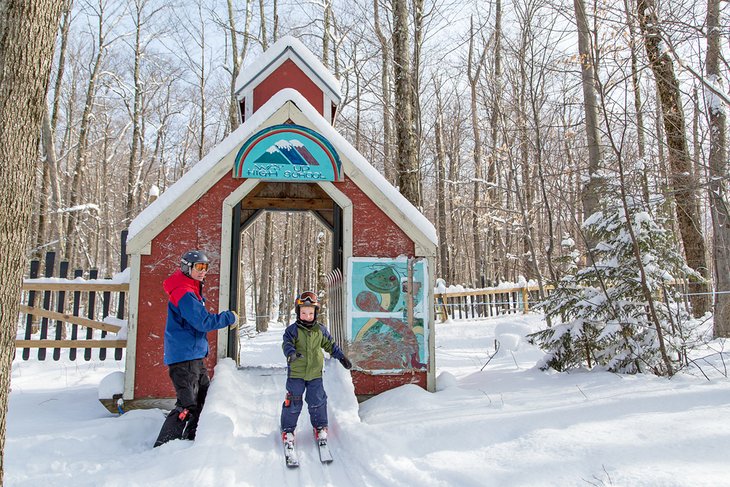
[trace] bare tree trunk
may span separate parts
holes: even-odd
[[[629,197],[626,190],[628,186],[621,149],[617,145],[610,132],[607,136],[612,148],[616,159],[619,177],[619,183],[620,199],[626,221],[626,229],[631,241],[635,261],[636,265],[639,270],[639,276],[643,294],[649,314],[650,322],[655,328],[659,351],[665,368],[663,372],[670,376],[674,375],[674,371],[672,363],[667,352],[664,335],[660,320],[657,313],[654,296],[649,288],[644,261],[634,228],[633,212],[631,210],[629,204]],[[605,107],[605,101],[602,96],[602,101]]]
[[[499,159],[499,122],[501,118],[502,88],[502,49],[501,45],[502,33],[502,0],[495,0],[494,52],[492,84],[493,89],[490,110],[490,129],[491,133],[490,146],[490,154],[487,161],[487,186],[485,195],[486,199],[485,204],[487,211],[495,211],[498,203],[498,197],[496,189],[497,184],[497,167]],[[491,245],[491,251],[486,254],[490,257],[489,267],[486,271],[487,276],[495,277],[499,274],[497,262],[502,259],[498,259],[496,250],[499,246],[500,236],[499,226],[489,223],[486,242]]]
[[[578,44],[581,66],[582,89],[584,100],[585,123],[588,151],[588,182],[584,185],[581,198],[583,207],[584,219],[600,209],[600,197],[603,192],[603,182],[600,172],[601,161],[600,140],[598,128],[598,109],[595,90],[596,82],[594,72],[594,58],[591,43],[591,35],[584,0],[574,0],[574,6],[578,35]],[[589,251],[596,242],[588,241]]]
[[[246,0],[245,5],[245,11],[246,13],[243,39],[243,44],[240,53],[238,49],[237,33],[233,5],[233,0],[227,0],[227,4],[232,55],[232,67],[230,91],[231,100],[229,111],[229,120],[231,131],[234,131],[240,124],[240,111],[237,99],[235,94],[236,80],[240,72],[241,64],[247,53],[249,42],[249,34],[251,18],[251,0]]]
[[[544,169],[542,138],[539,105],[533,90],[531,98],[531,106],[534,126],[536,131],[535,136],[535,148],[536,150],[535,163],[538,173],[538,181],[542,198],[545,213],[547,220],[546,224],[548,236],[548,240],[546,248],[546,258],[551,281],[556,286],[558,282],[558,276],[553,264],[553,256],[555,239],[553,224],[553,214],[546,186],[546,180]],[[544,288],[542,282],[541,273],[536,261],[534,261],[535,267],[539,281],[539,286],[540,298],[544,300]]]
[[[142,45],[141,35],[144,22],[143,17],[143,11],[145,0],[135,0],[134,22],[135,26],[134,59],[133,75],[134,89],[134,97],[131,116],[132,128],[132,136],[127,175],[127,197],[125,213],[125,224],[129,225],[134,216],[135,210],[134,204],[137,190],[136,177],[138,165],[138,156],[141,133],[142,90],[141,79]]]
[[[701,223],[696,183],[691,177],[692,165],[688,149],[685,131],[685,124],[678,81],[675,75],[671,54],[660,49],[661,35],[655,0],[638,0],[639,23],[643,34],[645,47],[660,97],[671,170],[671,177],[675,199],[677,217],[687,264],[705,278],[709,276],[704,238],[701,232]],[[695,316],[701,316],[709,310],[708,288],[706,284],[699,282],[690,287],[692,308]]]
[[[326,282],[327,266],[326,262],[327,244],[327,239],[324,231],[320,230],[316,238],[316,283],[315,288],[317,293],[318,292],[326,289]],[[323,311],[326,311],[327,306],[326,296],[321,305]]]
[[[18,322],[20,288],[26,265],[26,253],[30,228],[33,192],[26,189],[33,187],[35,166],[31,163],[37,159],[41,124],[46,105],[45,101],[49,80],[55,38],[63,0],[26,0],[22,2],[0,2],[0,121],[0,160],[0,249],[0,265],[4,270],[4,285],[0,287],[0,404],[0,484],[4,475],[5,436],[12,361],[15,354],[15,338]]]
[[[271,278],[272,248],[273,241],[272,238],[273,225],[271,212],[266,212],[265,225],[260,272],[259,287],[258,285],[259,292],[256,316],[256,328],[258,332],[264,332],[268,330],[269,317],[271,308],[269,289],[269,282]]]
[[[393,63],[395,79],[395,107],[396,111],[395,119],[397,146],[397,155],[396,160],[398,186],[402,195],[418,208],[421,208],[421,185],[413,124],[414,120],[412,99],[413,95],[412,65],[409,44],[408,0],[394,0]]]
[[[443,138],[443,109],[440,91],[440,85],[435,82],[436,108],[436,118],[434,130],[435,134],[436,163],[436,183],[437,225],[439,244],[439,259],[440,275],[445,279],[449,279],[450,272],[449,267],[447,230],[446,211],[445,170],[446,159]]]
[[[293,262],[291,253],[292,243],[291,231],[292,223],[291,213],[287,212],[285,218],[283,242],[282,271],[283,279],[279,311],[279,320],[281,324],[287,324],[289,319],[289,306],[292,301],[292,292],[291,287]]]
[[[517,91],[517,102],[516,117],[518,140],[517,144],[520,163],[520,179],[512,165],[513,171],[512,175],[515,189],[515,201],[521,214],[524,228],[521,243],[523,248],[518,250],[518,255],[522,255],[520,262],[522,268],[520,272],[528,279],[532,278],[531,274],[535,269],[534,253],[530,249],[534,247],[531,238],[531,231],[533,224],[531,215],[532,211],[531,197],[530,162],[530,140],[527,123],[527,109],[526,105],[528,85],[526,67],[528,62],[527,58],[528,44],[528,26],[524,26],[518,60],[519,84]],[[531,22],[529,16],[525,22]],[[522,195],[519,193],[522,186]]]
[[[391,66],[391,51],[390,46],[392,40],[386,38],[381,29],[379,11],[379,0],[374,0],[374,29],[380,45],[381,51],[381,85],[383,101],[383,158],[384,176],[391,183],[396,183],[396,176],[393,170],[394,164],[392,160],[392,148],[393,130],[392,125],[393,115],[391,111],[392,104],[391,99],[392,90],[390,74]]]
[[[355,77],[355,125],[354,129],[355,133],[355,147],[358,152],[362,153],[363,149],[362,144],[362,135],[361,122],[362,110],[361,106],[362,96],[362,71],[358,65],[357,52],[358,52],[356,46],[353,50],[353,70]]]
[[[645,158],[646,154],[646,142],[640,80],[640,73],[638,65],[639,39],[636,34],[634,25],[635,13],[631,0],[624,0],[624,5],[629,33],[629,40],[631,52],[631,77],[633,93],[634,110],[636,118],[637,140],[638,154],[643,166],[641,169],[641,174],[642,194],[645,206],[649,204],[650,191],[649,188],[649,167],[648,162]]]
[[[206,74],[205,23],[202,14],[202,7],[199,3],[198,7],[200,24],[201,28],[200,33],[200,57],[198,86],[200,102],[200,129],[198,151],[198,160],[202,160],[205,153],[205,143],[207,119],[207,100],[205,88],[206,86]]]
[[[63,22],[61,28],[61,40],[58,52],[59,60],[55,80],[51,113],[44,113],[42,135],[43,152],[45,156],[45,163],[43,167],[43,183],[40,195],[41,205],[39,209],[39,217],[37,233],[36,249],[39,253],[45,238],[49,241],[57,240],[56,248],[60,251],[64,248],[63,235],[63,214],[58,211],[61,207],[60,180],[58,176],[58,162],[56,158],[55,141],[55,133],[61,89],[65,67],[65,61],[71,17],[71,8],[72,0],[65,0]],[[46,212],[52,221],[52,230],[50,234],[46,229]],[[51,189],[51,196],[50,205],[45,205],[49,185]]]
[[[268,49],[268,44],[266,24],[265,8],[265,4],[264,0],[259,0],[260,27],[262,48],[264,51]]]
[[[97,50],[94,59],[87,89],[85,102],[79,130],[79,137],[75,159],[75,167],[68,204],[71,209],[82,201],[84,179],[87,169],[87,154],[89,134],[91,123],[91,116],[95,101],[96,93],[96,86],[106,48],[104,27],[105,25],[104,4],[100,2],[97,14],[98,25]],[[81,212],[71,210],[68,214],[65,234],[66,238],[65,256],[71,263],[75,261],[74,249],[78,239],[73,236],[78,230],[78,216]]]
[[[411,79],[411,98],[413,121],[414,145],[414,149],[417,160],[420,160],[422,132],[421,125],[420,86],[420,69],[421,51],[423,46],[424,14],[424,0],[412,0],[413,12],[414,36],[412,60]],[[422,180],[420,164],[417,165],[418,173],[418,181]]]
[[[468,56],[467,75],[470,87],[471,117],[472,131],[474,147],[473,151],[474,169],[474,175],[472,209],[472,231],[475,265],[475,276],[474,287],[485,287],[485,260],[481,245],[481,193],[480,188],[483,183],[482,153],[483,149],[481,140],[480,125],[478,114],[478,102],[477,87],[481,71],[487,51],[487,46],[483,46],[478,62],[474,60],[474,46],[476,34],[474,30],[473,16],[470,20],[470,35]]]
[[[457,281],[457,271],[460,267],[458,263],[458,257],[461,253],[457,251],[460,241],[456,238],[458,225],[453,202],[451,205],[451,211],[449,215],[449,224],[450,228],[448,233],[454,242],[454,248],[449,258],[451,273],[447,278],[447,282],[454,283]],[[447,177],[450,182],[458,180],[458,169],[457,165],[458,155],[456,148],[452,147],[448,154],[448,170]],[[453,193],[448,185],[446,191],[447,201],[452,201]]]
[[[256,246],[258,229],[259,225],[256,223],[251,227],[251,231],[248,235],[250,240],[250,263],[252,271],[251,275],[252,291],[252,304],[254,316],[254,322],[258,332],[259,308],[259,302],[258,298],[259,292],[259,266],[258,268],[259,257],[256,252]]]
[[[709,164],[710,179],[708,188],[713,225],[713,254],[715,278],[714,328],[714,337],[730,337],[730,210],[728,206],[728,174],[726,112],[727,107],[723,107],[717,97],[709,94],[710,141]],[[720,42],[721,26],[726,25],[721,22],[720,0],[708,0],[707,15],[707,40],[706,71],[709,81],[717,87],[722,88],[723,79],[720,70],[721,47]]]
[[[58,52],[59,58],[53,93],[53,103],[50,118],[50,123],[51,131],[55,139],[55,132],[57,127],[58,113],[58,109],[61,97],[61,90],[65,69],[65,61],[68,43],[68,38],[73,12],[72,13],[73,0],[65,0],[63,10],[63,18],[61,28],[61,43]]]
[[[60,209],[61,203],[60,178],[58,174],[58,164],[56,157],[55,145],[47,110],[45,110],[42,122],[42,143],[45,156],[45,164],[48,171],[49,183],[51,190],[51,203],[49,209],[52,211]],[[63,242],[63,217],[61,212],[57,211],[52,218],[53,221],[54,237],[58,239],[57,249],[61,249]]]
[[[332,10],[331,1],[325,0],[323,3],[323,23],[322,46],[322,61],[325,67],[329,68],[330,64],[329,63],[330,39],[331,18]]]
[[[101,218],[99,224],[103,224],[103,231],[98,233],[103,234],[104,252],[104,262],[108,274],[113,268],[112,257],[113,251],[111,243],[113,239],[112,234],[113,222],[111,204],[108,198],[100,198],[101,210]],[[101,173],[99,178],[97,178],[100,185],[100,191],[102,195],[106,195],[110,194],[110,188],[108,174],[108,168],[111,156],[111,151],[110,144],[112,135],[111,118],[107,118],[105,127],[102,154],[101,155]]]

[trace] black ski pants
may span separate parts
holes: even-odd
[[[195,440],[198,421],[203,408],[210,384],[207,369],[202,359],[197,359],[169,365],[169,374],[176,392],[176,406],[168,415],[163,425],[155,445],[158,446],[172,440],[181,438]]]

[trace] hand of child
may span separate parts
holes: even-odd
[[[287,357],[287,363],[290,364],[302,357],[302,354],[298,352],[294,353],[293,353],[288,356]]]
[[[343,367],[348,370],[352,368],[352,364],[350,360],[345,356],[344,356],[339,360]]]
[[[231,310],[231,312],[234,316],[235,320],[234,321],[229,327],[233,328],[237,328],[237,327],[239,323],[239,318],[238,314],[234,311]]]

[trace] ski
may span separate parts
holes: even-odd
[[[314,430],[315,440],[318,446],[319,455],[321,463],[329,463],[333,461],[333,458],[327,442],[327,427],[318,430],[316,429]]]
[[[318,440],[319,453],[320,461],[323,463],[332,463],[333,459],[332,455],[326,440]]]
[[[295,468],[299,466],[299,463],[294,441],[294,433],[283,433],[282,437],[284,449],[286,466],[289,468]]]

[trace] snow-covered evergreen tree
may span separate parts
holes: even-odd
[[[541,306],[554,325],[531,336],[531,340],[548,353],[540,366],[561,371],[579,367],[596,367],[622,373],[651,372],[662,375],[670,373],[660,353],[658,333],[662,333],[670,361],[681,362],[690,331],[686,325],[690,316],[677,287],[669,284],[680,280],[699,277],[684,261],[670,232],[639,205],[632,205],[628,219],[622,207],[613,207],[594,214],[583,223],[584,231],[590,233],[598,243],[593,250],[593,263],[579,269],[576,251],[571,254],[572,266]],[[627,223],[632,225],[638,247],[647,287],[653,297],[656,320],[651,317],[651,310],[642,282],[642,274]]]

